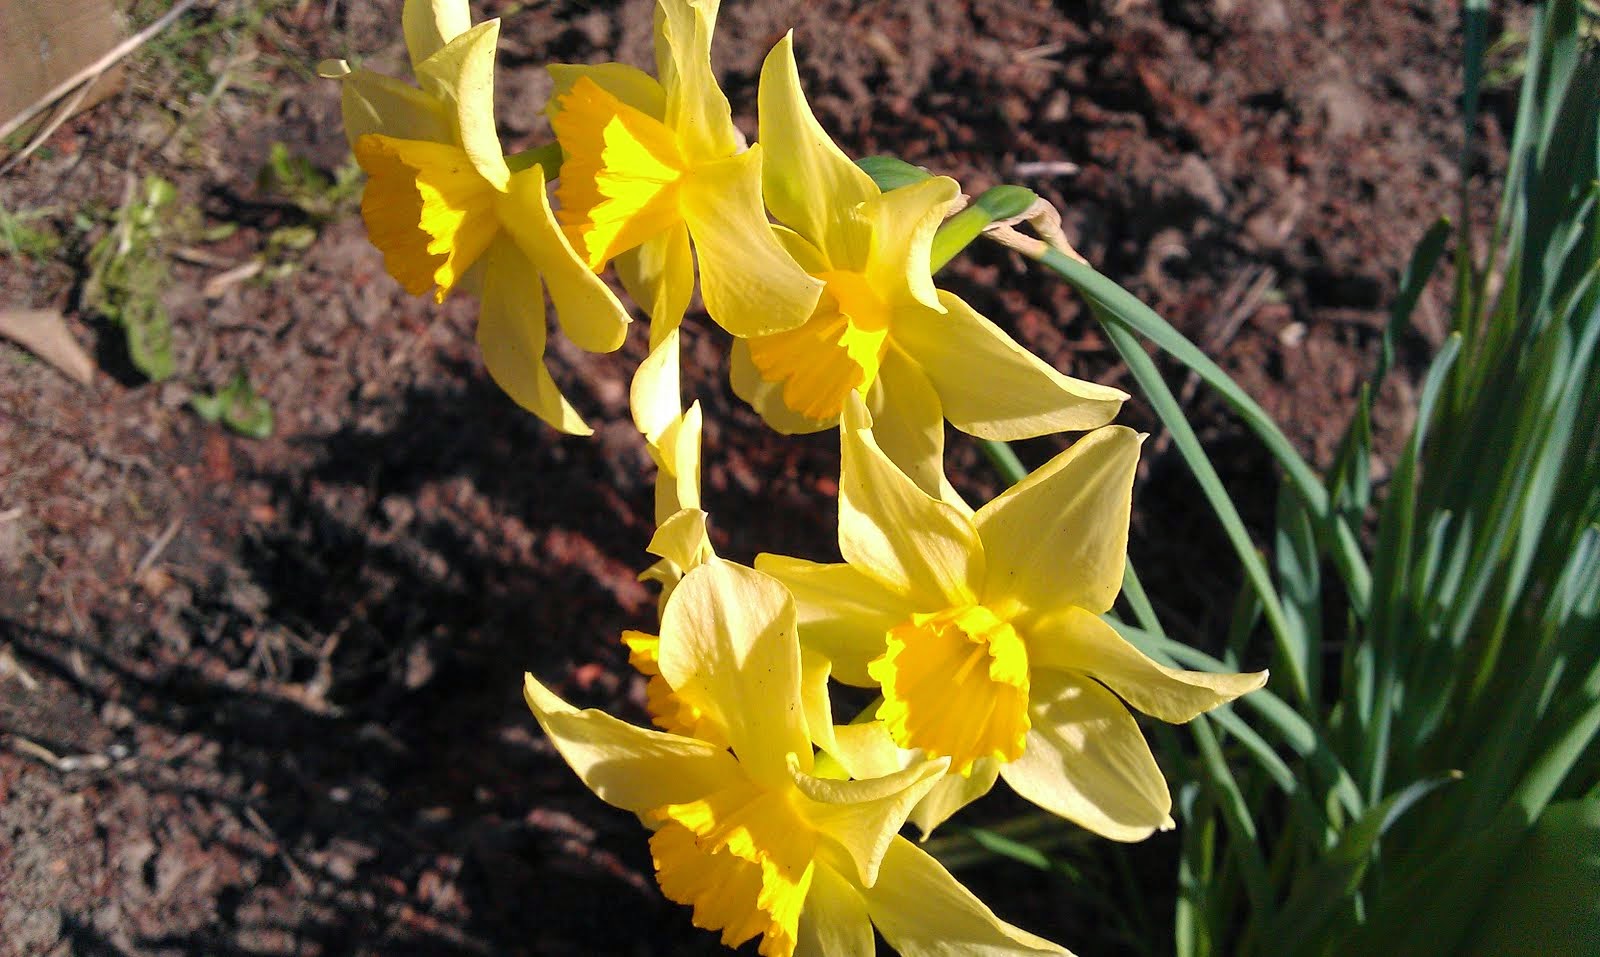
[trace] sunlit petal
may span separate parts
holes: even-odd
[[[920,830],[922,840],[926,841],[937,827],[967,805],[987,794],[993,787],[999,776],[1000,762],[990,758],[982,758],[974,762],[969,775],[948,774],[941,778],[913,810],[907,819]]]
[[[874,957],[876,944],[865,904],[851,882],[828,866],[819,864],[814,873],[812,883],[799,921],[796,957]]]
[[[781,583],[766,574],[713,558],[687,574],[667,606],[661,625],[660,668],[677,694],[718,721],[741,762],[756,779],[776,788],[788,782],[787,754],[800,754],[808,771],[812,751],[801,705],[800,687],[801,673],[793,602]]]
[[[1002,921],[934,859],[907,840],[896,837],[885,854],[879,879],[874,887],[858,890],[865,900],[872,922],[901,957],[1008,957],[1024,955],[1069,955],[1063,948]]]
[[[560,431],[576,435],[588,435],[592,431],[563,396],[545,366],[546,322],[543,296],[535,270],[514,243],[502,238],[491,247],[485,259],[480,310],[476,336],[490,376],[514,401]]]
[[[697,740],[635,727],[594,709],[578,710],[560,699],[530,675],[525,675],[524,697],[538,721],[564,759],[592,791],[607,803],[641,815],[653,808],[695,800],[702,795],[739,784],[745,778],[736,760],[725,750]]]
[[[694,268],[687,227],[679,223],[652,237],[633,249],[620,254],[614,261],[617,274],[626,290],[650,318],[650,345],[653,350],[666,335],[678,327],[690,303],[694,285]]]
[[[560,112],[566,97],[580,78],[586,78],[623,103],[657,120],[664,119],[666,95],[658,80],[632,65],[611,62],[607,63],[580,65],[568,64],[548,64],[546,68],[553,81],[553,87],[545,108],[548,115],[553,116]]]
[[[708,314],[733,336],[745,337],[770,334],[799,326],[813,314],[824,283],[804,272],[773,235],[766,218],[760,190],[762,150],[758,143],[743,153],[696,167],[681,185],[680,202],[683,218],[688,224],[700,266],[701,290]]]
[[[380,134],[399,139],[422,140],[440,143],[451,143],[454,136],[450,115],[440,101],[408,83],[364,69],[357,69],[340,77],[341,110],[346,137],[353,150],[360,137],[366,134]]]
[[[804,799],[797,802],[801,815],[818,831],[843,849],[855,866],[855,879],[868,887],[878,879],[881,860],[889,844],[903,825],[912,808],[944,774],[948,763],[940,761],[924,761],[882,777],[855,781],[837,781],[814,777],[794,769],[794,780]]]
[[[666,91],[665,122],[676,134],[686,157],[691,163],[701,163],[730,156],[743,147],[743,138],[732,123],[728,102],[717,84],[711,67],[710,50],[718,8],[718,0],[659,0],[656,17],[657,63],[662,85]]]
[[[402,12],[402,28],[413,69],[426,60],[456,37],[471,27],[471,17],[466,0],[406,0]]]
[[[878,378],[865,398],[873,423],[873,434],[880,448],[923,492],[962,508],[966,505],[950,486],[943,467],[944,437],[944,420],[938,396],[921,370],[898,349],[891,347],[883,357]]]
[[[960,197],[960,186],[950,177],[933,177],[921,182],[885,193],[862,206],[861,215],[871,226],[871,244],[864,271],[869,283],[888,298],[891,306],[919,305],[936,313],[945,311],[931,277],[930,254],[933,235]]]
[[[916,608],[906,597],[897,593],[856,567],[846,563],[820,564],[801,559],[765,553],[757,556],[756,568],[778,579],[791,591],[796,605],[802,644],[823,653],[832,663],[834,677],[847,684],[869,686],[877,684],[867,673],[867,662],[883,653],[887,630],[907,620]]]
[[[1131,645],[1105,620],[1076,606],[1046,617],[1030,627],[1029,646],[1034,666],[1087,674],[1106,686],[1137,710],[1168,722],[1181,723],[1265,685],[1268,673],[1211,673],[1179,670],[1160,665]]]
[[[983,600],[992,606],[1015,606],[1026,614],[1040,614],[1073,605],[1098,613],[1109,609],[1120,589],[1125,561],[1133,479],[1142,438],[1130,429],[1114,425],[1090,433],[979,510],[975,518],[990,564]]]
[[[853,396],[841,430],[842,462],[839,499],[839,541],[844,559],[897,594],[907,595],[916,606],[930,611],[976,601],[975,584],[983,581],[984,549],[970,520],[961,510],[927,495],[889,460],[875,442],[863,403]]]
[[[472,27],[454,38],[416,67],[418,80],[424,90],[452,105],[459,145],[464,149],[477,171],[497,190],[505,190],[510,174],[496,130],[493,98],[495,59],[499,20],[489,20]]]
[[[1023,798],[1111,840],[1141,841],[1156,830],[1173,827],[1167,785],[1135,721],[1117,698],[1094,681],[1063,672],[1035,670],[1033,684],[1033,726],[1023,756],[1001,766],[1000,775]]]
[[[877,186],[834,143],[818,122],[803,95],[794,56],[792,30],[769,52],[762,69],[759,92],[759,140],[769,152],[763,172],[764,196],[775,217],[824,251],[835,266],[860,265],[866,261],[867,225],[851,214],[856,206],[880,195]]]
[[[960,430],[982,438],[1012,440],[1065,431],[1088,430],[1108,423],[1117,413],[1126,394],[1116,389],[1067,377],[1033,355],[955,295],[941,290],[937,296],[947,311],[942,315],[924,307],[903,309],[897,316],[893,334],[894,342],[918,363],[941,397],[945,417]]]

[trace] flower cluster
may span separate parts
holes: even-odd
[[[1167,786],[1128,708],[1178,723],[1263,685],[1265,674],[1210,674],[1167,669],[1141,654],[1102,619],[1120,590],[1140,435],[1110,423],[1126,395],[1058,373],[933,279],[929,254],[936,230],[963,201],[957,183],[941,176],[885,192],[830,140],[802,95],[791,36],[777,42],[760,72],[758,142],[747,145],[710,70],[717,0],[658,0],[655,77],[625,64],[550,65],[552,145],[505,156],[495,131],[493,85],[498,20],[472,24],[464,0],[407,0],[402,23],[417,85],[332,61],[322,71],[341,80],[346,131],[368,179],[361,212],[390,273],[412,294],[472,291],[481,300],[477,335],[489,373],[513,400],[562,432],[589,432],[545,367],[547,292],[563,334],[588,351],[618,349],[631,318],[599,275],[609,266],[649,320],[649,353],[633,377],[631,413],[658,468],[652,566],[641,576],[662,586],[657,633],[625,632],[631,662],[645,677],[653,731],[568,705],[529,674],[527,704],[566,762],[602,800],[635,813],[646,827],[660,889],[732,947],[759,936],[762,955],[871,955],[875,930],[902,954],[1065,954],[1060,947],[1004,923],[900,831],[909,820],[924,836],[1002,779],[1023,798],[1104,836],[1131,842],[1172,824]],[[697,278],[706,313],[732,337],[732,389],[783,434],[840,429],[839,564],[762,554],[751,569],[715,556],[699,489],[701,408],[681,400],[679,333]],[[1076,430],[1088,433],[1028,478],[974,512],[953,489],[942,467],[945,422],[975,437],[1010,440]],[[836,723],[829,691],[833,682],[878,690],[878,704]]]

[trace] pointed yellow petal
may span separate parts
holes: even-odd
[[[835,750],[830,753],[852,778],[863,779],[880,777],[898,772],[920,758],[919,753],[898,748],[881,722],[873,719],[859,723],[836,726],[834,730]]]
[[[828,680],[831,673],[831,663],[825,655],[801,645],[801,682],[802,704],[808,729],[814,744],[825,751],[837,750]]]
[[[758,99],[759,137],[769,156],[763,170],[764,196],[775,217],[824,251],[837,265],[859,267],[866,262],[867,227],[852,214],[856,206],[880,195],[877,186],[834,143],[815,118],[802,92],[794,57],[792,30],[769,52],[762,69]]]
[[[1120,590],[1125,562],[1132,487],[1142,437],[1126,427],[1109,426],[1090,433],[979,510],[975,520],[988,557],[990,572],[983,600],[993,607],[1016,607],[1030,617],[1075,605],[1096,613],[1108,611]]]
[[[466,0],[406,0],[402,13],[402,27],[409,56],[414,69],[459,35],[471,27],[471,18]]]
[[[696,508],[685,508],[662,521],[647,546],[647,552],[671,561],[682,573],[691,570],[710,559],[714,554],[706,534],[706,513]]]
[[[888,630],[909,619],[916,606],[851,564],[820,564],[796,558],[764,553],[757,556],[755,568],[780,580],[793,595],[797,610],[802,644],[827,656],[832,663],[834,677],[847,684],[866,687],[877,684],[867,673],[866,663],[882,654]]]
[[[670,733],[701,740],[720,749],[726,749],[729,743],[721,737],[720,729],[695,708],[677,696],[660,673],[658,663],[660,637],[633,630],[627,630],[622,633],[622,641],[629,650],[629,664],[647,678],[646,691],[646,709],[656,726]]]
[[[664,430],[656,443],[649,444],[648,449],[658,468],[655,490],[655,510],[658,523],[681,509],[698,509],[701,503],[700,483],[701,411],[698,401]]]
[[[408,83],[364,69],[358,69],[340,76],[341,109],[346,137],[353,151],[361,135],[380,134],[399,139],[420,140],[451,144],[454,135],[450,115],[441,102]]]
[[[975,761],[969,775],[948,774],[941,778],[913,810],[908,820],[919,828],[922,841],[926,841],[938,826],[967,805],[989,793],[999,776],[1000,762],[990,758],[983,758]]]
[[[524,699],[563,758],[593,792],[607,803],[640,814],[665,805],[687,802],[745,780],[737,762],[729,753],[704,742],[639,728],[592,709],[579,711],[560,699],[530,675],[525,675]]]
[[[598,271],[611,259],[680,223],[679,194],[685,163],[670,129],[655,118],[626,104],[586,76],[578,78],[550,121],[565,154],[557,194],[561,203],[560,220],[592,269]]]
[[[882,857],[913,807],[945,773],[947,761],[920,761],[913,766],[879,778],[857,781],[837,781],[814,777],[794,770],[794,783],[804,797],[796,802],[802,815],[818,832],[839,845],[855,866],[855,879],[867,887],[877,881]]]
[[[418,81],[424,90],[453,105],[458,141],[481,176],[499,190],[505,190],[510,174],[495,127],[493,92],[495,57],[499,23],[497,19],[483,22],[458,35],[417,66]]]
[[[841,431],[842,461],[839,500],[839,537],[841,552],[846,561],[920,608],[932,610],[973,603],[984,574],[984,548],[970,520],[959,509],[928,496],[889,460],[876,444],[864,406],[858,398],[851,397]]]
[[[711,67],[710,50],[718,8],[718,0],[658,0],[656,21],[656,56],[661,83],[666,92],[665,122],[676,134],[686,159],[697,164],[730,156],[743,147],[743,138],[732,123],[728,102],[717,84]]]
[[[445,144],[368,134],[356,141],[355,156],[369,177],[362,199],[362,213],[371,242],[384,254],[386,268],[411,295],[420,295],[437,286],[436,301],[441,300],[488,247],[501,228],[495,213],[495,191],[474,169],[461,149]]]
[[[561,393],[545,366],[546,325],[543,293],[539,287],[536,271],[513,243],[501,238],[486,253],[477,340],[492,378],[515,402],[558,430],[573,435],[587,435],[592,432]]]
[[[801,703],[799,650],[793,601],[780,583],[769,576],[719,559],[711,559],[687,574],[668,603],[661,626],[660,667],[676,694],[714,718],[722,727],[741,763],[755,780],[779,788],[789,780],[787,754],[801,755],[804,769],[809,770],[812,752]]]
[[[824,283],[804,272],[773,235],[765,215],[761,194],[761,148],[758,143],[742,154],[696,167],[682,183],[679,202],[699,259],[701,289],[707,311],[718,324],[735,336],[744,337],[769,334],[798,327],[813,314]]]
[[[796,957],[874,957],[876,945],[865,904],[850,882],[827,865],[818,864],[799,922]]]
[[[635,372],[630,388],[630,410],[636,427],[649,443],[655,444],[668,426],[682,415],[680,383],[680,337],[677,330],[673,330],[658,344],[654,346]]]
[[[587,78],[619,101],[657,120],[663,120],[665,112],[665,93],[658,81],[643,71],[630,65],[611,62],[585,65],[561,64],[547,64],[547,70],[553,81],[553,87],[546,105],[546,113],[553,118],[560,111],[565,97],[581,78]]]
[[[1173,827],[1167,785],[1134,719],[1115,696],[1090,679],[1042,669],[1033,674],[1033,726],[1023,756],[1002,766],[999,774],[1021,797],[1109,839],[1128,842],[1143,840],[1156,830]]]
[[[1121,637],[1109,623],[1084,609],[1073,607],[1037,622],[1030,628],[1029,647],[1035,667],[1075,672],[1093,677],[1139,711],[1172,723],[1182,723],[1264,685],[1268,673],[1211,673],[1179,670],[1157,664]]]
[[[918,305],[938,313],[944,312],[931,276],[930,258],[933,236],[950,210],[960,199],[960,186],[949,177],[934,177],[919,183],[885,193],[863,207],[861,215],[871,226],[871,245],[864,271],[868,281],[886,297],[893,306]]]
[[[896,348],[890,348],[883,358],[877,380],[865,398],[873,423],[873,434],[880,448],[924,493],[962,507],[966,505],[950,487],[943,468],[944,420],[937,394],[919,368]]]
[[[735,394],[752,407],[769,427],[782,434],[808,434],[831,428],[837,424],[836,420],[812,420],[792,410],[783,398],[784,383],[768,381],[756,367],[752,358],[749,340],[735,338],[730,349],[730,383]]]
[[[612,352],[623,343],[631,318],[612,290],[587,267],[562,233],[549,203],[542,168],[536,165],[512,175],[506,192],[497,196],[496,207],[502,224],[536,267],[548,287],[562,331],[577,345],[590,352]]]
[[[678,328],[691,300],[694,283],[694,269],[687,227],[678,223],[617,257],[613,263],[625,289],[650,318],[650,343],[653,350],[664,336]]]
[[[1091,429],[1110,422],[1127,396],[1119,390],[1064,376],[1026,350],[955,295],[941,290],[937,296],[948,312],[942,315],[923,308],[906,308],[897,314],[892,336],[896,344],[918,363],[940,396],[945,417],[960,430],[982,438],[1012,440],[1059,432]],[[993,387],[1003,381],[1005,389]]]
[[[871,889],[860,889],[871,918],[883,937],[903,957],[1020,957],[1024,955],[1071,955],[1059,946],[1005,923],[943,868],[941,864],[904,838],[896,838],[888,848],[877,883]]]

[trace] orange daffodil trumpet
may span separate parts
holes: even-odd
[[[735,336],[760,335],[797,327],[811,315],[823,283],[800,268],[771,234],[761,198],[763,153],[760,144],[746,148],[711,69],[710,51],[718,0],[660,0],[656,14],[656,56],[659,81],[632,67],[617,63],[550,66],[556,89],[549,106],[551,121],[565,154],[559,188],[560,218],[568,235],[596,272],[614,259],[623,285],[652,318],[652,346],[681,321],[694,286],[691,241],[698,259],[701,292],[709,316]]]
[[[759,937],[764,957],[865,957],[874,953],[873,926],[905,957],[960,954],[1065,955],[1064,949],[1002,922],[930,857],[897,834],[911,809],[945,771],[946,760],[928,760],[880,777],[849,782],[818,776],[801,696],[802,675],[793,601],[778,581],[753,570],[712,558],[687,574],[667,606],[654,656],[661,675],[704,734],[666,733],[637,728],[595,710],[576,710],[528,675],[524,695],[541,726],[574,771],[601,799],[636,814],[653,832],[649,844],[658,881],[666,897],[692,907],[695,925],[719,932],[728,947]]]
[[[930,271],[930,248],[936,229],[959,202],[959,186],[945,176],[885,193],[831,141],[812,113],[801,91],[790,35],[779,42],[764,62],[759,89],[759,140],[768,149],[763,171],[766,202],[782,227],[777,234],[806,271],[827,283],[816,309],[800,328],[733,344],[732,388],[781,433],[813,432],[835,425],[851,391],[863,395],[876,420],[881,445],[929,493],[938,493],[944,421],[982,438],[1009,440],[1106,425],[1127,396],[1119,390],[1066,377],[1031,354],[957,296],[935,288]]]
[[[896,746],[950,759],[951,773],[980,780],[964,787],[967,801],[987,790],[996,770],[1023,798],[1107,837],[1130,842],[1170,826],[1170,793],[1127,705],[1168,722],[1183,722],[1264,684],[1267,674],[1211,674],[1170,669],[1146,658],[1098,616],[1109,610],[1121,586],[1139,434],[1115,425],[1094,431],[976,512],[924,493],[880,449],[863,403],[852,396],[843,421],[839,533],[843,564],[821,564],[774,555],[758,556],[757,567],[787,584],[797,601],[802,642],[827,656],[836,677],[849,684],[882,687],[883,701],[875,715]]]
[[[581,348],[605,353],[621,346],[629,319],[623,306],[576,253],[558,226],[546,192],[545,169],[536,163],[515,171],[502,152],[495,128],[492,85],[499,20],[472,25],[465,0],[407,0],[402,18],[406,42],[419,87],[367,70],[350,70],[341,60],[324,63],[322,73],[341,79],[344,124],[357,159],[369,177],[361,205],[372,243],[384,254],[386,269],[414,296],[432,291],[439,302],[457,285],[477,290],[482,300],[477,336],[490,375],[513,399],[562,432],[586,435],[591,431],[561,393],[544,365],[546,322],[542,286],[549,291],[564,332]]]

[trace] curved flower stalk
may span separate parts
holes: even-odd
[[[699,262],[701,292],[709,315],[736,337],[764,334],[798,326],[812,313],[822,284],[805,273],[771,235],[761,196],[763,154],[759,145],[746,149],[710,67],[710,50],[718,0],[659,0],[656,15],[656,58],[660,82],[635,68],[618,63],[549,66],[556,88],[549,105],[551,122],[565,155],[557,194],[566,233],[596,273],[615,258],[622,284],[652,319],[652,346],[679,323],[688,305],[695,278],[690,239]]]
[[[1065,950],[1002,922],[932,859],[896,833],[913,805],[944,772],[946,761],[933,760],[871,780],[845,781],[816,776],[805,714],[799,706],[801,674],[792,600],[780,584],[759,572],[713,558],[687,575],[667,608],[655,653],[660,672],[681,703],[692,710],[692,736],[639,729],[595,710],[576,710],[527,675],[524,696],[543,729],[584,783],[606,802],[635,813],[653,832],[649,843],[658,881],[667,898],[693,907],[695,925],[720,932],[729,947],[760,936],[759,952],[768,957],[855,957],[874,953],[873,925],[905,957],[948,954],[1061,955]]]
[[[372,243],[383,252],[387,271],[413,296],[432,291],[439,302],[457,285],[475,289],[482,298],[476,335],[491,377],[519,404],[562,432],[587,435],[591,430],[562,395],[545,366],[546,322],[542,284],[548,289],[564,333],[588,351],[609,352],[621,346],[629,320],[625,308],[575,253],[556,222],[546,191],[545,169],[536,164],[514,171],[502,153],[494,122],[493,85],[498,19],[471,26],[465,0],[407,0],[402,18],[406,42],[420,88],[337,60],[323,65],[323,74],[341,79],[344,124],[357,159],[369,177],[361,205]]]
[[[862,394],[874,416],[881,445],[930,494],[940,493],[944,420],[977,437],[1008,440],[1097,427],[1113,419],[1126,395],[1119,390],[1066,377],[1028,352],[955,295],[935,288],[930,271],[930,248],[935,230],[959,201],[959,186],[946,176],[885,193],[835,145],[813,115],[800,88],[790,34],[776,45],[763,66],[759,93],[760,141],[769,150],[763,172],[766,203],[784,228],[779,237],[809,273],[827,282],[820,301],[808,321],[797,329],[734,343],[732,377],[733,389],[781,433],[813,432],[836,425],[848,392]]]
[[[850,684],[882,687],[883,702],[875,714],[896,746],[950,759],[951,771],[968,779],[940,798],[943,808],[918,820],[926,829],[989,788],[997,771],[1022,797],[1106,837],[1132,842],[1170,825],[1170,793],[1127,706],[1168,722],[1183,722],[1264,684],[1267,674],[1212,674],[1175,670],[1157,664],[1132,647],[1098,616],[1110,609],[1121,585],[1135,467],[1142,438],[1127,428],[1112,425],[1092,432],[977,512],[928,496],[878,446],[863,402],[851,397],[842,428],[839,540],[844,564],[821,564],[775,555],[759,555],[756,566],[787,584],[797,599],[802,642],[829,658],[835,676]],[[850,768],[852,755],[840,740],[841,759]]]

